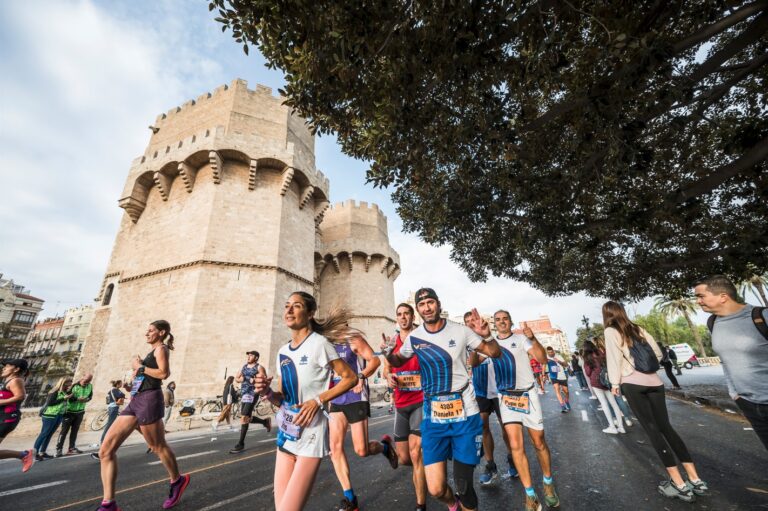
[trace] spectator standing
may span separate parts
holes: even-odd
[[[61,457],[64,443],[68,432],[69,434],[69,446],[67,454],[80,454],[83,452],[76,447],[76,443],[78,432],[83,420],[87,402],[92,399],[92,374],[87,374],[71,387],[71,392],[72,396],[69,400],[66,412],[63,417],[61,430],[58,439],[56,449],[56,457]]]
[[[163,391],[164,407],[164,412],[163,423],[165,427],[167,424],[170,419],[174,404],[175,400],[175,391],[176,385],[174,381],[168,383]],[[167,428],[166,431],[167,434]]]
[[[236,390],[234,387],[234,376],[229,376],[226,380],[222,395],[222,400],[223,408],[218,418],[212,423],[212,428],[215,433],[220,423],[225,420],[227,421],[227,425],[231,430],[231,411],[233,406],[237,401],[238,395]]]
[[[580,386],[580,390],[584,391],[588,389],[586,380],[583,369],[581,364],[580,357],[577,353],[573,353],[571,359],[571,369],[578,381]]]
[[[739,303],[736,288],[727,277],[716,275],[696,283],[695,292],[697,302],[704,311],[712,314],[708,322],[712,337],[712,347],[721,359],[730,395],[752,425],[753,429],[768,450],[768,325],[768,308]]]
[[[626,433],[623,422],[624,416],[616,400],[616,398],[610,391],[609,387],[603,384],[600,380],[600,374],[606,366],[606,359],[605,354],[599,351],[592,341],[585,341],[583,350],[584,352],[584,370],[590,381],[593,391],[598,399],[609,426],[601,431],[608,434]]]
[[[671,356],[675,352],[666,345],[661,345],[662,357],[661,362],[660,362],[663,367],[668,378],[673,385],[673,389],[679,389],[681,388],[678,381],[675,376],[672,370],[673,366]]]
[[[656,373],[662,353],[653,337],[629,319],[622,305],[609,300],[602,307],[608,374],[614,396],[619,396],[620,387],[666,469],[670,479],[658,485],[658,491],[666,497],[691,502],[695,501],[695,495],[706,495],[709,487],[699,476],[686,445],[670,423],[666,406],[664,385]],[[688,482],[684,480],[678,467],[679,460],[688,476]]]
[[[72,385],[72,379],[67,377],[61,377],[48,395],[44,404],[41,408],[42,426],[41,431],[36,440],[34,446],[37,461],[53,458],[46,451],[51,438],[62,421],[67,409],[68,400],[72,397],[71,389]]]

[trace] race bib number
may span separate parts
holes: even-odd
[[[254,402],[255,398],[255,395],[253,394],[243,394],[242,397],[241,401],[244,403],[250,403]]]
[[[145,377],[142,375],[143,376],[139,376],[135,377],[132,383],[131,391],[130,392],[131,396],[135,396],[138,392],[143,382]]]
[[[526,414],[530,414],[530,401],[528,392],[523,392],[521,393],[502,393],[501,398],[502,404],[510,410]]]
[[[413,391],[421,391],[421,373],[418,371],[403,371],[395,374],[397,387],[400,391],[414,392]]]
[[[434,396],[430,399],[431,409],[431,420],[433,423],[440,424],[458,422],[466,420],[461,393],[453,393],[444,395]]]
[[[301,438],[302,428],[299,426],[295,425],[295,419],[300,409],[298,406],[291,406],[282,404],[276,416],[276,420],[280,431],[287,440],[297,441]]]

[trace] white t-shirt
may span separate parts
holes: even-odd
[[[433,333],[428,332],[422,324],[405,339],[399,353],[403,358],[409,358],[415,354],[419,362],[424,397],[463,390],[462,399],[466,417],[479,413],[473,385],[469,384],[469,377],[466,367],[466,359],[467,349],[474,350],[484,341],[468,327],[446,320],[443,329]]]
[[[497,336],[495,338],[501,348],[514,357],[515,365],[515,390],[526,390],[532,387],[535,381],[533,371],[529,359],[528,351],[533,347],[532,341],[522,334],[514,334],[507,338],[502,339]],[[494,360],[497,365],[504,360],[504,351],[501,358]]]
[[[282,391],[285,398],[284,405],[297,405],[316,397],[329,388],[332,372],[331,362],[339,358],[334,346],[323,336],[313,332],[296,348],[292,349],[289,343],[280,348],[276,358],[277,368],[280,374]],[[298,440],[285,440],[282,447],[296,456],[317,457],[325,457],[329,452],[328,427],[326,416],[319,410],[311,424],[304,428]]]

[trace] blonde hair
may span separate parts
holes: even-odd
[[[51,392],[57,392],[55,393],[62,392],[63,390],[64,385],[67,381],[71,382],[73,381],[71,377],[65,376],[59,379],[56,384],[51,390]]]

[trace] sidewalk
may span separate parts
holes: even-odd
[[[668,389],[667,393],[674,397],[704,406],[712,407],[728,413],[741,415],[741,411],[733,400],[729,395],[725,386],[708,384],[695,384],[684,386],[681,390]]]

